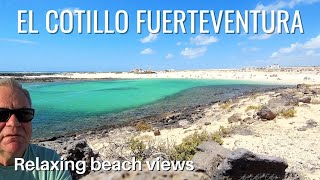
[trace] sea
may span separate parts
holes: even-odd
[[[132,120],[144,117],[149,115],[153,115],[200,105],[205,105],[212,102],[225,100],[245,93],[251,91],[261,91],[269,88],[280,87],[275,85],[254,83],[254,82],[230,80],[210,80],[188,79],[127,79],[123,80],[101,80],[79,81],[43,82],[23,83],[24,88],[28,89],[31,95],[33,108],[35,108],[35,116],[33,120],[33,138],[41,138],[64,135],[64,134],[93,129],[102,126],[128,122]]]

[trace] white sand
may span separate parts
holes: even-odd
[[[114,78],[124,79],[125,78],[179,78],[202,79],[211,79],[232,80],[236,80],[251,81],[259,83],[284,84],[314,83],[312,84],[320,83],[320,68],[293,68],[277,70],[266,70],[268,69],[260,70],[220,70],[193,70],[165,72],[166,71],[159,71],[153,74],[139,74],[126,72],[118,73],[67,73],[51,75],[31,76],[25,76],[24,78],[32,79],[39,78],[62,78],[85,79]]]

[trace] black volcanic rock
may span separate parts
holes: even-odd
[[[225,148],[217,143],[213,141],[209,141],[201,144],[197,147],[197,151],[198,151],[194,156],[192,160],[194,163],[195,171],[200,172],[204,172],[211,177],[213,177],[217,176],[217,167],[222,163],[225,158],[231,154],[231,151]]]
[[[245,149],[239,148],[241,149],[234,150],[229,157],[226,158],[223,163],[219,165],[218,169],[219,173],[219,177],[227,179],[267,179],[285,179],[285,170],[289,165],[283,160],[279,158],[270,156],[261,155],[257,155]]]

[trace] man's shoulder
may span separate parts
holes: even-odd
[[[37,157],[44,160],[59,160],[60,158],[60,157],[57,153],[57,152],[51,149],[41,146],[34,144],[30,144],[28,148],[28,154],[29,158],[33,159],[33,158]]]
[[[30,150],[34,151],[33,152],[38,154],[38,153],[42,154],[40,153],[51,154],[57,154],[56,151],[53,150],[42,146],[40,146],[36,144],[30,144],[29,146]]]

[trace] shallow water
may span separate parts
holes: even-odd
[[[71,81],[48,83],[35,83],[23,84],[29,90],[33,101],[33,106],[36,110],[36,115],[33,121],[33,137],[47,137],[99,126],[134,119],[148,115],[171,111],[191,106],[200,105],[227,98],[255,89],[264,89],[272,86],[259,85],[247,82],[241,81],[211,80],[161,79],[140,79],[136,80],[110,80],[88,81]]]

